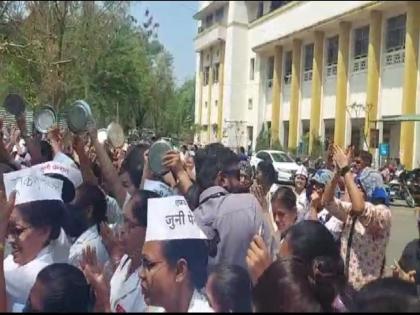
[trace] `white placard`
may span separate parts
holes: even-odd
[[[6,191],[8,198],[13,190],[16,190],[16,194],[15,205],[17,205],[34,201],[47,200],[62,200],[62,190],[63,182],[60,180],[39,174],[37,170],[27,168],[28,172],[25,172],[11,176],[5,176],[11,173],[4,174],[4,180]]]
[[[173,190],[167,185],[166,184],[159,181],[157,181],[146,179],[144,183],[144,190],[147,190],[155,192],[161,196],[162,197],[164,197],[173,196],[174,194]]]
[[[157,241],[183,239],[208,239],[202,231],[197,225],[193,214],[183,196],[169,196],[171,197],[159,198],[154,198],[148,199],[148,226],[146,230],[146,236],[145,241]]]
[[[11,193],[15,190],[17,182],[22,180],[23,177],[31,175],[41,174],[40,170],[39,170],[32,168],[27,168],[17,171],[11,172],[3,174],[3,179],[5,188],[5,192],[7,199],[8,199]]]

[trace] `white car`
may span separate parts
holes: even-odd
[[[274,167],[278,174],[278,181],[286,183],[293,183],[293,178],[295,173],[298,168],[298,164],[288,155],[284,151],[265,150],[261,150],[251,157],[250,163],[255,170],[257,169],[257,165],[262,161],[267,161],[272,163]]]

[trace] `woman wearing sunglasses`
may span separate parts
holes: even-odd
[[[0,294],[4,299],[2,303],[3,311],[21,312],[25,305],[31,289],[40,270],[54,262],[51,242],[59,237],[64,204],[59,200],[37,200],[25,203],[20,203],[16,205],[13,197],[7,202],[3,193],[0,201],[1,209],[1,231],[0,235],[2,244],[0,247],[3,253],[5,240],[8,235],[12,251],[3,262],[4,266],[4,282],[0,280],[3,285],[3,291],[0,287]]]

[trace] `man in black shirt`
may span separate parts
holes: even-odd
[[[414,282],[418,285],[420,285],[420,208],[417,211],[417,225],[419,234],[419,238],[413,240],[406,245],[404,249],[401,257],[398,262],[398,266],[394,266],[393,272],[394,276],[398,276],[403,279],[412,282]]]

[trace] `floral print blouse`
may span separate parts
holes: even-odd
[[[365,201],[365,208],[362,214],[355,218],[350,215],[350,211],[352,207],[351,203],[335,199],[326,205],[326,209],[333,215],[345,223],[341,237],[341,256],[346,265],[347,248],[353,220],[356,220],[354,227],[353,237],[350,250],[349,263],[345,267],[348,271],[348,282],[354,289],[359,290],[366,284],[381,277],[385,260],[386,250],[390,235],[391,223],[391,211],[386,205],[374,205]]]

